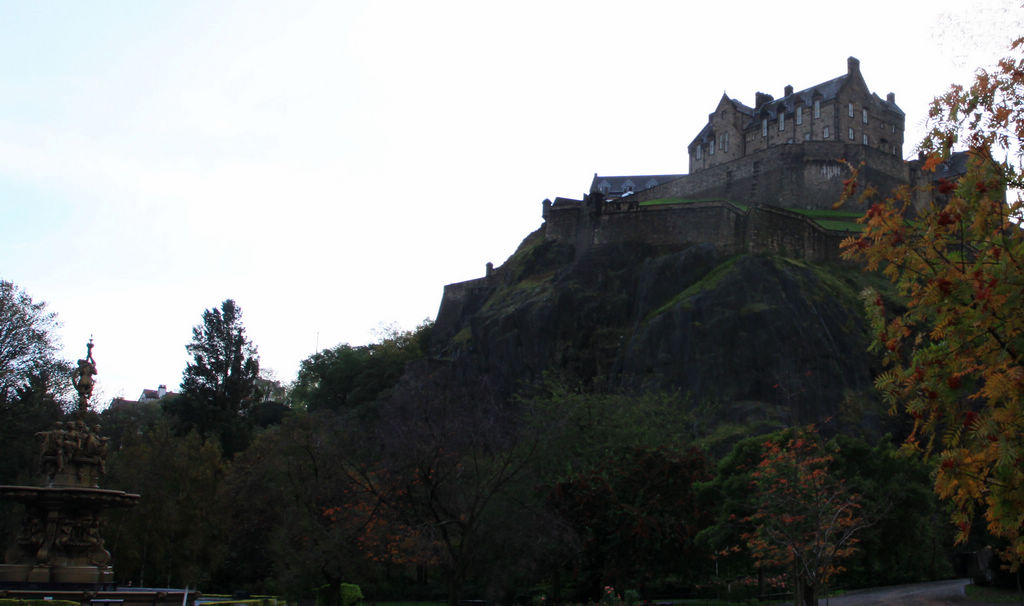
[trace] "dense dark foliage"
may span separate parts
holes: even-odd
[[[553,600],[598,598],[607,586],[651,596],[697,592],[738,594],[757,574],[742,538],[755,505],[749,486],[770,434],[743,440],[739,436],[782,430],[793,416],[784,401],[725,406],[713,396],[666,390],[614,388],[576,363],[556,367],[510,392],[503,379],[480,372],[481,351],[454,348],[428,325],[363,346],[342,345],[308,358],[284,403],[260,395],[255,349],[245,336],[238,307],[230,301],[207,312],[194,334],[179,400],[107,410],[101,416],[112,450],[104,486],[143,493],[139,507],[113,513],[106,534],[121,582],[199,586],[206,590],[275,592],[299,598],[350,581],[359,583],[369,599],[409,597],[458,599],[484,597],[507,602],[543,593]],[[898,456],[892,442],[868,434],[835,436],[834,472],[865,498],[864,508],[877,519],[835,583],[849,585],[934,578],[948,571],[949,538],[935,521],[938,510],[924,466]],[[60,416],[53,377],[41,372],[30,376],[1,403],[12,453],[0,466],[7,479],[25,479],[38,449],[31,435]],[[843,413],[854,399],[825,407]],[[847,431],[873,427],[860,423],[843,423]],[[725,259],[721,277],[738,263]],[[623,364],[601,371],[622,373]]]
[[[245,448],[248,443],[251,423],[248,415],[260,399],[257,384],[259,377],[259,360],[256,348],[245,334],[241,310],[233,300],[227,299],[217,308],[204,310],[201,324],[193,327],[192,341],[185,348],[193,358],[184,371],[180,395],[166,402],[165,409],[174,419],[177,432],[183,435],[195,430],[203,436],[212,435],[219,439],[222,448],[228,456]]]
[[[354,409],[370,404],[387,394],[404,372],[406,364],[423,356],[430,338],[432,324],[425,323],[414,331],[408,332],[393,331],[376,343],[359,346],[344,344],[316,353],[302,362],[290,395],[295,406],[311,411]]]
[[[11,282],[0,280],[0,401],[13,400],[19,397],[14,391],[20,389],[39,390],[41,381],[59,393],[66,393],[71,385],[50,385],[50,378],[70,370],[68,365],[57,356],[59,345],[54,332],[59,325],[55,313],[47,311],[45,302],[34,301],[31,296]]]

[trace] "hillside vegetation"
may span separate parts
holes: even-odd
[[[680,406],[714,410],[714,421],[743,424],[764,428],[831,420],[834,426],[878,434],[889,421],[881,415],[871,381],[877,361],[867,353],[867,326],[858,294],[867,285],[880,286],[882,281],[851,266],[814,264],[786,258],[745,254],[726,258],[704,243],[669,250],[628,242],[599,246],[578,257],[570,245],[543,240],[543,229],[527,237],[514,255],[497,271],[500,281],[461,306],[458,316],[442,311],[434,331],[434,353],[458,369],[459,376],[487,376],[503,398],[556,378],[589,392],[637,393],[655,391],[676,394]]]

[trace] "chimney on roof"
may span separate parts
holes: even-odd
[[[784,89],[784,96],[789,96],[793,94],[793,86],[791,85],[786,85]]]
[[[859,74],[860,70],[860,63],[858,59],[854,57],[850,56],[848,59],[848,74],[852,75],[855,73]]]
[[[887,102],[891,104],[895,104],[895,95],[893,92],[889,92],[886,98]]]
[[[757,92],[755,96],[755,109],[760,109],[764,105],[774,100],[774,98],[772,95],[760,92]]]

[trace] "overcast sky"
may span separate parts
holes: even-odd
[[[187,359],[185,347],[203,311],[233,297],[243,309],[245,326],[266,367],[287,383],[316,347],[373,342],[383,325],[408,329],[436,315],[444,284],[483,276],[485,262],[500,265],[539,224],[543,198],[582,196],[594,175],[686,173],[686,148],[724,92],[752,106],[756,90],[780,96],[787,83],[799,90],[846,73],[846,57],[857,56],[867,85],[881,96],[891,91],[907,116],[906,156],[921,137],[928,102],[954,82],[967,82],[973,68],[994,63],[1023,28],[1024,12],[1011,0],[804,2],[531,2],[186,1],[26,2],[0,2],[0,278],[14,282],[59,315],[67,358],[83,357],[90,334],[95,338],[100,407],[116,395],[132,398],[161,383],[176,390]]]

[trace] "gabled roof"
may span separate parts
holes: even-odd
[[[970,156],[970,152],[966,151],[959,151],[951,153],[945,161],[937,165],[931,176],[933,182],[941,178],[950,180],[964,176],[967,172]],[[924,163],[923,157],[910,161],[911,166],[918,170]]]
[[[712,132],[712,125],[710,120],[701,130],[697,135],[690,143],[687,147],[692,147],[696,143],[706,143],[711,136]]]
[[[906,115],[895,103],[891,103],[886,100],[884,100],[877,95],[877,93],[872,93],[872,98],[875,102],[877,107],[885,107],[889,109],[893,110],[897,112],[901,115]]]
[[[178,393],[165,390],[162,397],[159,390],[151,389],[144,389],[138,400],[139,401],[159,400],[163,397],[174,396],[178,395]]]
[[[655,175],[600,176],[595,173],[590,190],[592,194],[601,191],[602,186],[608,187],[602,193],[607,196],[618,196],[627,192],[637,192],[678,179],[686,175],[681,174]]]
[[[780,98],[768,102],[756,109],[752,115],[753,120],[747,126],[751,125],[762,118],[776,119],[780,110],[787,112],[793,111],[798,104],[806,106],[813,105],[814,100],[825,102],[834,100],[848,79],[849,73]]]

